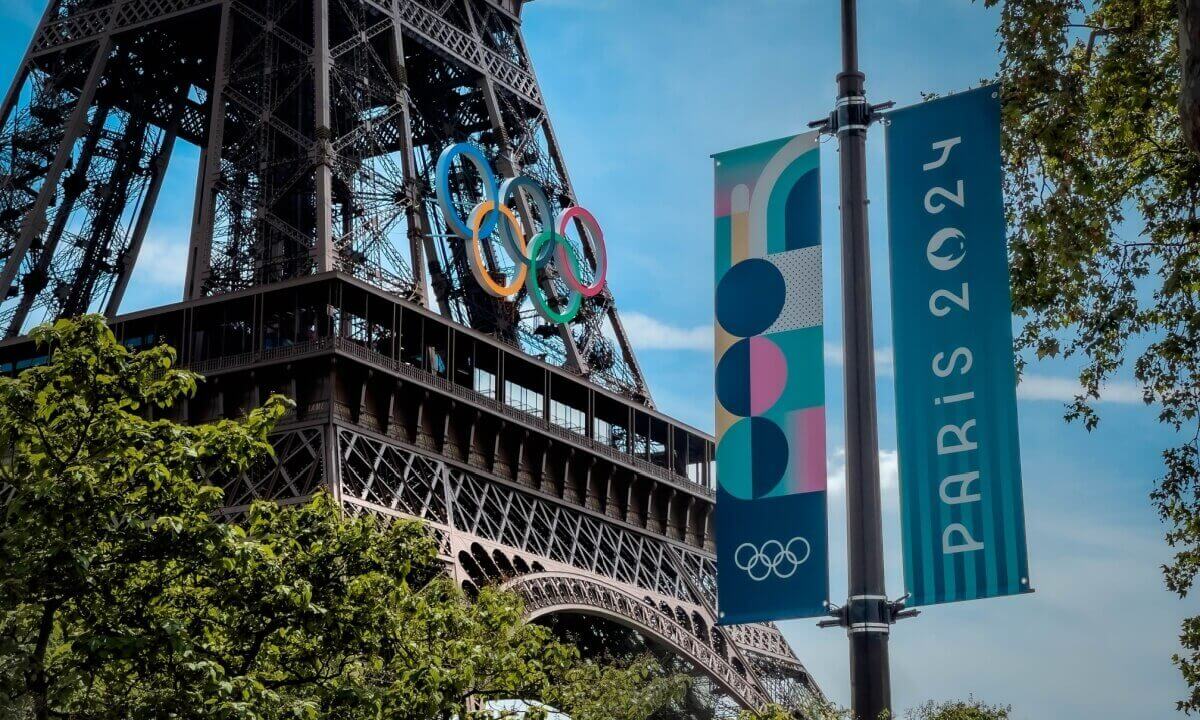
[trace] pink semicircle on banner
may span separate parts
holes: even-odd
[[[750,337],[750,409],[753,416],[760,415],[770,409],[778,400],[782,394],[787,382],[787,361],[781,349],[772,341],[764,336]]]

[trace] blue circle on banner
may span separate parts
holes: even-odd
[[[766,336],[756,336],[736,341],[722,356],[717,365],[715,375],[716,396],[722,407],[733,414],[742,417],[762,415],[772,407],[783,393],[787,380],[787,361],[778,345]]]
[[[763,417],[753,417],[739,420],[724,433],[717,447],[717,461],[721,471],[717,479],[722,489],[737,498],[747,500],[764,497],[778,486],[787,468],[789,455],[787,439],[782,429],[775,422]]]
[[[762,333],[773,324],[780,314],[785,301],[786,283],[778,268],[772,263],[764,259],[752,258],[738,263],[729,269],[719,282],[716,293],[716,313],[718,322],[725,331],[737,337],[748,337]]]

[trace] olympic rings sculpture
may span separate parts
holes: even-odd
[[[583,299],[598,296],[606,285],[607,255],[603,232],[594,216],[585,208],[574,206],[564,209],[555,217],[545,189],[533,178],[523,175],[498,181],[488,161],[478,148],[468,143],[459,143],[445,149],[440,155],[436,169],[436,194],[439,207],[450,231],[470,245],[469,258],[472,273],[480,286],[490,295],[500,298],[512,298],[524,286],[534,307],[543,318],[552,323],[570,323],[578,315]],[[452,162],[459,157],[473,165],[483,182],[484,196],[464,221],[452,202],[449,179]],[[506,201],[522,189],[532,201],[540,218],[554,218],[552,225],[528,239],[515,213],[506,205]],[[482,245],[498,232],[503,247],[518,269],[504,284],[497,281],[487,269]],[[579,222],[590,236],[596,258],[593,283],[585,283],[581,277],[583,264],[578,252],[565,235],[571,222]],[[539,270],[551,263],[568,288],[567,306],[561,310],[554,309],[538,281]]]
[[[743,543],[735,550],[734,559],[736,566],[747,573],[753,581],[762,581],[773,575],[781,579],[790,578],[811,555],[811,546],[804,537],[793,537],[786,545],[777,540],[767,540],[760,548],[751,543]],[[798,547],[797,543],[803,543],[803,557],[797,555]]]

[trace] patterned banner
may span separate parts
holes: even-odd
[[[822,304],[822,257],[820,239],[818,134],[808,133],[716,155],[716,454],[718,483],[715,526],[718,562],[719,622],[731,624],[825,615],[828,587]]]
[[[1018,444],[1011,307],[1003,200],[998,87],[990,86],[892,112],[886,138],[897,419],[905,582],[912,606],[1030,592]]]

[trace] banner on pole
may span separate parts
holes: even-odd
[[[722,625],[825,615],[828,596],[828,578],[822,304],[822,258],[820,237],[818,133],[812,132],[715,155],[716,321],[715,327],[717,499],[715,525],[718,567],[718,618]]]
[[[1018,441],[1011,305],[1003,199],[998,86],[990,86],[890,112],[886,135],[893,330],[904,572],[909,605],[924,605],[1030,592]]]

